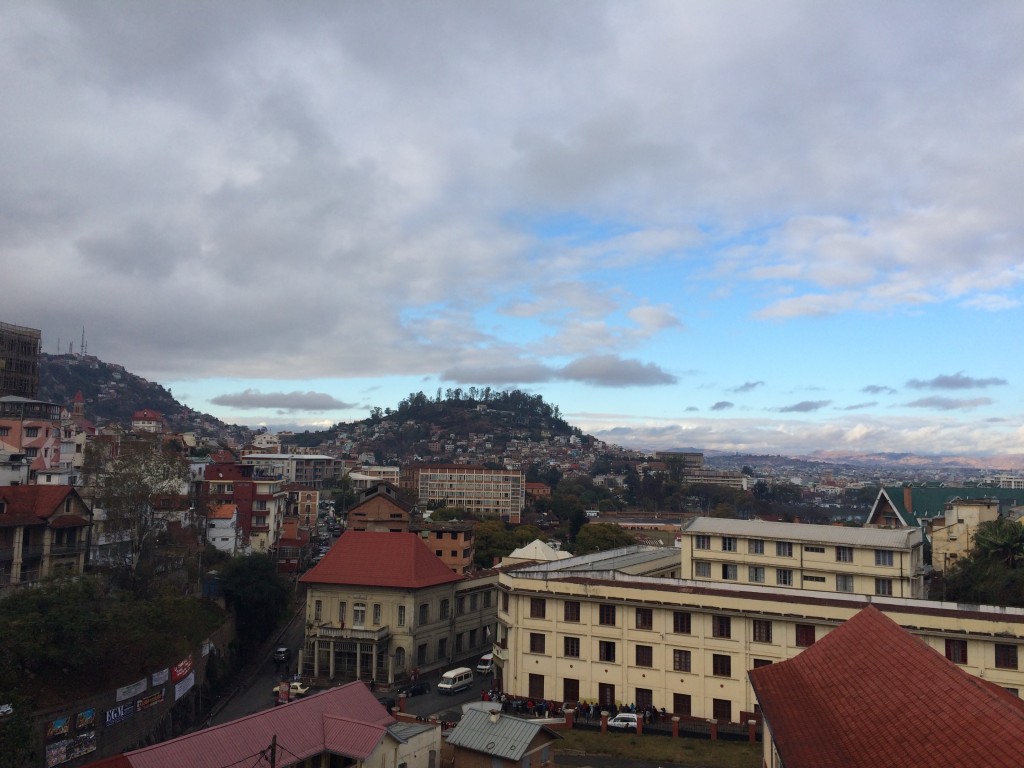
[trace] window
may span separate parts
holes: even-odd
[[[528,680],[528,694],[531,698],[538,699],[542,699],[545,697],[544,692],[544,676],[539,674],[530,674]]]
[[[772,622],[769,620],[761,620],[755,619],[753,622],[753,641],[761,643],[772,643]]]
[[[814,644],[815,640],[815,629],[813,625],[800,624],[796,624],[795,629],[795,644],[799,647],[808,647]]]
[[[791,542],[776,542],[776,556],[781,557],[793,557],[793,548]]]
[[[456,654],[462,653],[465,649],[465,633],[457,633],[455,640],[455,650]]]
[[[653,627],[653,611],[649,608],[637,608],[635,617],[636,629],[651,630]]]
[[[712,633],[715,638],[731,638],[731,618],[727,616],[720,616],[716,615],[712,617]]]
[[[437,651],[437,657],[439,660],[448,658],[447,647],[447,638],[441,638],[438,640]]]
[[[405,626],[406,622],[406,606],[402,605],[398,605],[397,622],[397,626]]]
[[[711,566],[710,562],[694,561],[694,572],[696,577],[701,578],[711,578]]]
[[[530,652],[533,653],[541,654],[545,653],[545,639],[546,637],[544,633],[530,633],[529,640]]]
[[[577,679],[563,678],[563,702],[579,702],[579,680]]]
[[[776,569],[776,581],[778,585],[789,586],[793,585],[793,571],[790,569]]]
[[[826,577],[819,575],[805,575],[802,577],[805,582],[822,583],[826,582]]]
[[[875,595],[890,596],[893,594],[892,589],[892,579],[886,578],[875,578]]]
[[[691,634],[691,615],[689,612],[675,611],[673,614],[673,632],[679,634]]]
[[[753,666],[755,669],[758,668],[771,665],[773,662],[767,659],[759,659],[755,658],[753,661]]]
[[[616,608],[614,605],[604,604],[599,605],[599,624],[607,626],[615,626],[616,622]]]
[[[759,539],[753,539],[748,541],[748,553],[751,554],[764,555],[764,541]]]
[[[448,619],[450,614],[450,602],[447,598],[441,600],[440,607],[440,619]]]
[[[565,601],[564,606],[564,621],[569,622],[578,623],[580,620],[580,603],[577,601]]]
[[[492,601],[492,590],[488,590],[482,593],[483,601],[483,608],[490,608]],[[465,556],[469,557],[468,550]]]
[[[823,546],[811,545],[804,545],[804,553],[824,553],[825,549]]]
[[[748,569],[748,580],[753,583],[765,583],[765,567],[750,566]]]
[[[501,601],[502,611],[508,612],[509,606],[510,597],[508,592],[502,591],[501,596]]]
[[[25,430],[25,436],[28,438],[35,438],[39,436],[39,427],[27,427]]]
[[[615,662],[615,642],[607,641],[599,641],[599,659],[602,661],[611,662]]]
[[[840,574],[836,576],[836,590],[839,592],[854,592],[854,579],[853,575],[848,575]]]
[[[875,566],[886,566],[890,567],[893,566],[893,552],[888,550],[875,550]]]
[[[652,646],[644,645],[636,645],[635,662],[636,666],[645,667],[653,667],[653,650]]]
[[[735,564],[722,564],[722,580],[738,580],[738,566]]]
[[[673,649],[673,671],[690,672],[691,670],[691,651],[682,649]]]
[[[708,535],[697,535],[695,538],[695,549],[708,550],[711,546],[711,537]]]
[[[428,623],[429,619],[429,604],[425,603],[419,606],[419,623],[422,625]]]
[[[459,596],[456,600],[456,615],[460,616],[465,614],[465,596]]]
[[[37,447],[29,447],[24,449],[25,455],[30,458],[35,458],[38,456],[39,450]],[[265,525],[265,517],[264,520]]]
[[[424,643],[417,645],[417,665],[422,666],[427,663],[427,645]]]
[[[544,619],[546,616],[546,600],[543,598],[531,598],[530,603],[530,618]]]
[[[723,654],[713,654],[713,674],[716,676],[731,677],[731,657]]]
[[[687,717],[691,716],[691,697],[689,694],[673,693],[673,714],[683,717]]]
[[[9,436],[10,432],[10,427],[6,426],[0,426],[0,437],[4,437]],[[77,450],[77,445],[76,448]]]
[[[652,689],[638,688],[635,691],[635,704],[638,713],[653,706],[653,693]]]
[[[365,623],[366,607],[366,603],[355,603],[353,606],[353,624],[356,626],[363,626]]]
[[[598,704],[602,707],[607,707],[615,703],[616,699],[615,692],[615,685],[607,683],[598,683]]]
[[[471,593],[470,596],[470,611],[476,611],[478,607],[478,599],[479,597],[477,593]]]
[[[722,537],[722,551],[731,552],[736,552],[737,541],[735,537]]]
[[[853,563],[853,548],[844,546],[836,546],[836,562],[842,562]]]
[[[380,604],[373,604],[373,623],[378,626],[381,622],[382,610]]]
[[[714,719],[721,722],[731,722],[732,716],[732,704],[730,700],[719,699],[715,698],[713,701],[713,710],[712,714]]]
[[[347,618],[347,605],[345,601],[339,601],[339,621],[341,626],[344,626]]]
[[[960,664],[968,664],[967,644],[967,640],[953,639],[947,639],[945,642],[945,654],[946,658],[955,663]]]
[[[995,643],[995,667],[1003,669],[1018,669],[1018,662],[1017,645]]]
[[[568,636],[563,638],[563,655],[566,657],[575,658],[579,658],[580,654],[580,639],[577,637],[570,637]]]

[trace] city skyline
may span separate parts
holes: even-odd
[[[164,4],[14,2],[0,9],[8,43],[0,53],[7,94],[3,104],[0,250],[5,267],[3,321],[43,330],[43,352],[65,352],[85,329],[89,353],[169,387],[178,401],[232,423],[281,429],[321,428],[393,406],[411,392],[491,387],[539,393],[573,425],[608,442],[641,449],[685,447],[757,453],[1024,454],[1024,363],[1014,344],[1023,329],[1024,235],[1016,202],[1023,184],[1024,7],[1009,3],[592,3]]]

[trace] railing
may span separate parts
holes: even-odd
[[[43,553],[43,546],[22,546],[22,559],[25,560],[42,558]]]
[[[369,629],[345,627],[315,626],[308,631],[310,637],[373,641],[379,641],[387,638],[390,634],[390,628],[386,626],[375,629]]]
[[[86,543],[84,542],[76,542],[68,544],[57,544],[51,545],[50,552],[51,556],[59,556],[64,555],[79,554],[86,551]]]

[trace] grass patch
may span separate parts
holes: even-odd
[[[556,752],[592,755],[601,755],[662,763],[696,764],[718,768],[759,768],[761,764],[762,744],[756,743],[699,739],[683,737],[676,739],[655,735],[637,736],[633,734],[606,733],[591,731],[572,730],[559,732],[563,739],[555,743]]]

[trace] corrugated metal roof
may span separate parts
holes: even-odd
[[[797,542],[899,549],[907,548],[921,538],[920,529],[908,528],[871,528],[772,522],[757,520],[742,520],[722,518],[698,517],[688,522],[684,527],[684,533],[760,538]]]
[[[460,722],[447,736],[448,744],[517,762],[522,759],[534,738],[544,726],[528,720],[498,713],[491,714],[479,711],[468,711],[463,716]]]

